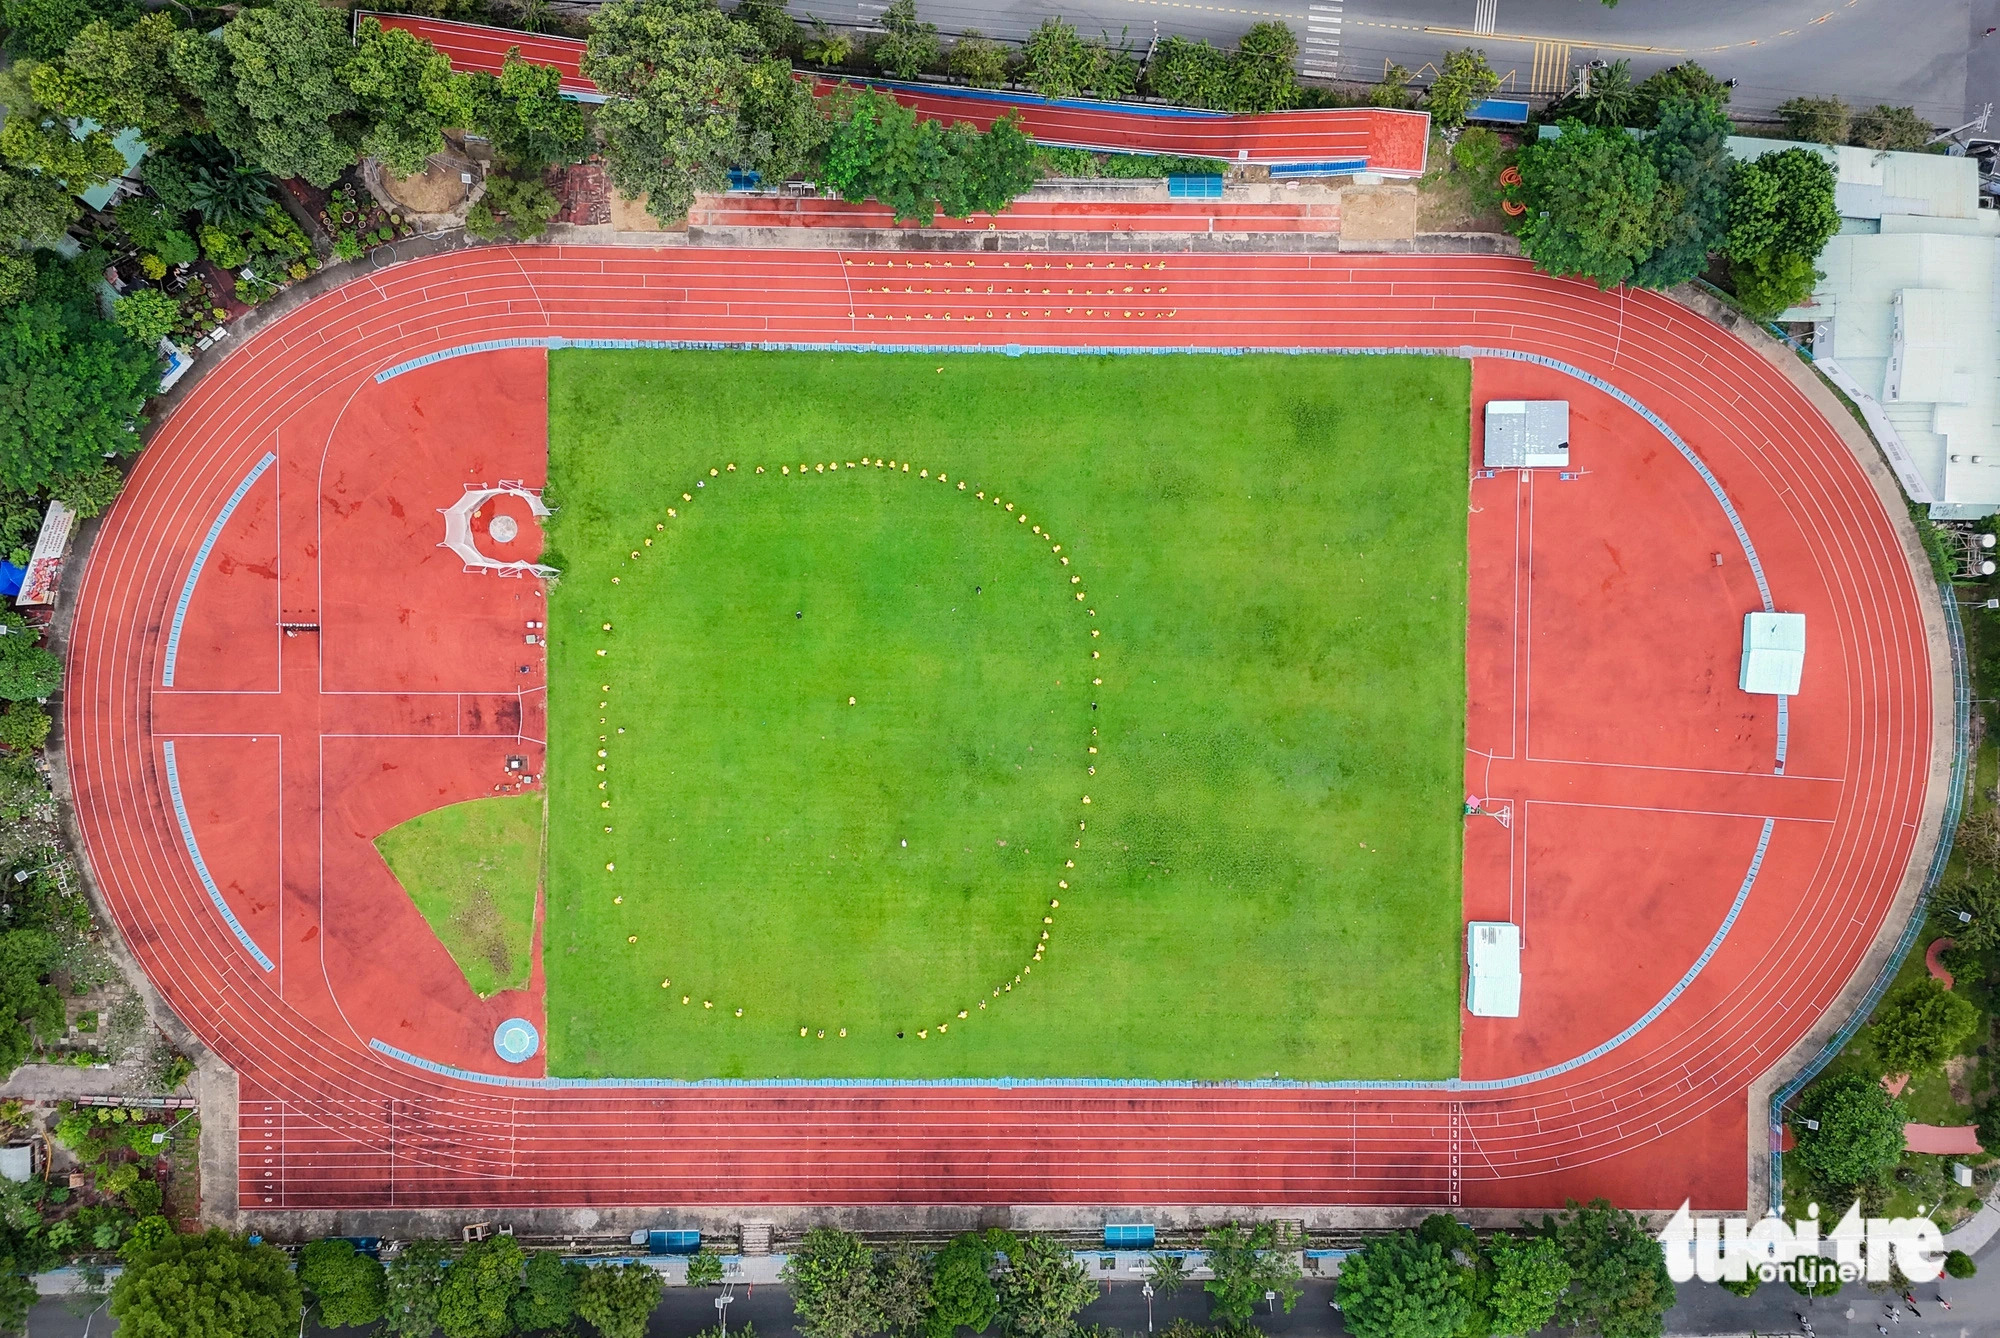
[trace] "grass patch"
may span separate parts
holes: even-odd
[[[565,570],[550,600],[549,1058],[552,1073],[580,1076],[865,1077],[1444,1078],[1457,1070],[1469,367],[1446,358],[942,356],[572,350],[550,355],[552,544]]]
[[[378,836],[376,847],[478,996],[486,997],[501,990],[525,988],[529,982],[535,901],[542,856],[543,798],[538,793],[468,801],[427,812]]]

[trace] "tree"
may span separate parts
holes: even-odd
[[[0,0],[0,24],[6,28],[5,44],[9,53],[37,60],[49,60],[58,57],[76,36],[94,20],[105,18],[121,24],[137,16],[137,7],[126,0]]]
[[[1787,253],[1812,260],[1840,227],[1834,196],[1835,174],[1831,165],[1819,151],[1794,147],[1735,164],[1732,174],[1726,247],[1731,258],[1744,259],[1760,254]]]
[[[578,1315],[597,1329],[600,1338],[643,1338],[647,1320],[659,1302],[662,1286],[661,1275],[642,1264],[633,1263],[620,1266],[597,1266],[588,1269],[580,1284],[577,1311]]]
[[[519,1286],[524,1262],[520,1247],[511,1236],[497,1236],[470,1245],[445,1273],[439,1296],[438,1323],[445,1338],[504,1338],[511,1332],[509,1307]]]
[[[9,1073],[22,1062],[33,1045],[37,1031],[46,1040],[60,1039],[66,1028],[65,1003],[59,992],[44,982],[59,962],[59,947],[53,935],[38,929],[17,929],[0,934],[0,1063]]]
[[[1173,1296],[1192,1279],[1186,1255],[1156,1252],[1150,1256],[1146,1266],[1146,1277],[1156,1294],[1163,1299]]]
[[[1944,1265],[1945,1274],[1957,1280],[1969,1279],[1975,1276],[1977,1271],[1976,1263],[1968,1254],[1959,1250],[1952,1250],[1947,1253]]]
[[[1571,1268],[1564,1260],[1557,1242],[1544,1236],[1520,1240],[1502,1231],[1489,1240],[1486,1253],[1493,1275],[1489,1301],[1494,1335],[1525,1335],[1539,1333],[1550,1322],[1571,1277]]]
[[[1935,914],[1947,924],[1956,946],[1982,952],[2000,945],[2000,882],[1988,874],[1964,879],[1944,887],[1938,895]],[[1961,912],[1971,917],[1963,922],[1959,917]]]
[[[813,170],[829,129],[824,112],[808,81],[795,79],[789,62],[772,59],[750,64],[743,73],[736,162],[776,181]]]
[[[1523,184],[1514,191],[1526,207],[1518,228],[1523,250],[1539,269],[1558,276],[1577,275],[1591,278],[1605,289],[1627,282],[1639,263],[1659,247],[1661,225],[1655,210],[1660,187],[1657,170],[1643,146],[1622,128],[1594,128],[1566,119],[1558,137],[1531,142],[1521,149],[1516,162]]]
[[[156,355],[97,314],[94,292],[71,264],[50,259],[39,272],[32,297],[0,311],[0,483],[24,489],[41,489],[58,477],[97,463],[104,456],[135,452],[142,442],[129,428],[138,422],[146,395],[156,386]]]
[[[1606,127],[1623,127],[1633,121],[1640,106],[1640,100],[1630,75],[1630,60],[1621,59],[1603,68],[1591,72],[1586,93],[1580,93],[1570,100],[1570,114],[1588,124]]]
[[[906,79],[914,78],[937,63],[941,52],[937,25],[918,20],[915,0],[893,0],[879,20],[886,32],[873,48],[874,57],[884,72]]]
[[[1839,146],[1847,142],[1851,115],[1849,107],[1838,97],[1815,97],[1797,96],[1779,105],[1776,110],[1792,139]]]
[[[996,1280],[1000,1314],[1008,1334],[1024,1338],[1068,1338],[1077,1331],[1076,1316],[1098,1293],[1085,1268],[1062,1243],[1048,1236],[1030,1235],[1021,1239],[1018,1253],[1009,1257],[1009,1265]]]
[[[386,1268],[386,1307],[384,1331],[399,1338],[431,1338],[437,1327],[441,1286],[450,1260],[449,1250],[439,1241],[416,1240],[409,1243]]]
[[[1855,115],[1850,125],[1850,143],[1877,150],[1924,151],[1935,132],[1934,127],[1911,107],[1897,107],[1879,105]]]
[[[1772,252],[1730,262],[1731,282],[1739,302],[1750,314],[1761,319],[1770,319],[1808,299],[1822,275],[1807,257],[1791,253]]]
[[[1239,40],[1238,48],[1229,61],[1229,109],[1255,114],[1292,108],[1299,96],[1294,70],[1298,52],[1298,38],[1287,23],[1266,20],[1255,25]]]
[[[1379,107],[1401,109],[1409,107],[1408,85],[1412,75],[1410,70],[1399,64],[1390,64],[1385,69],[1382,79],[1374,85],[1369,97],[1369,105]]]
[[[300,1252],[297,1272],[300,1283],[317,1301],[321,1323],[332,1328],[371,1324],[382,1318],[387,1306],[383,1267],[377,1260],[357,1250],[351,1240],[329,1239],[310,1243]]]
[[[721,1257],[698,1252],[689,1259],[685,1283],[690,1286],[706,1286],[719,1284],[723,1281],[724,1271]]]
[[[1051,16],[1043,20],[1023,43],[1022,81],[1046,98],[1072,97],[1087,90],[1094,64],[1086,45],[1075,28],[1058,17]]]
[[[473,109],[468,79],[452,70],[449,58],[425,41],[402,29],[385,29],[377,18],[365,15],[357,24],[354,47],[345,75],[364,124],[359,147],[364,154],[382,160],[396,175],[407,176],[422,171],[428,157],[444,149],[443,130],[472,123]]]
[[[357,140],[351,120],[359,102],[346,77],[355,52],[342,15],[311,0],[274,0],[268,8],[243,9],[222,31],[221,42],[228,55],[233,99],[242,109],[250,143],[230,146],[247,150],[254,163],[278,178],[301,177],[318,186],[327,187],[356,160]],[[212,96],[204,96],[204,103],[214,110]]]
[[[159,340],[171,334],[179,320],[179,303],[157,289],[140,288],[117,300],[113,307],[114,320],[135,342],[146,347],[157,346]]]
[[[249,1245],[244,1238],[217,1229],[200,1234],[170,1237],[130,1264],[113,1285],[110,1310],[126,1338],[293,1338],[301,1310],[301,1290],[284,1253],[269,1245]]]
[[[647,196],[649,212],[664,223],[683,217],[698,191],[722,191],[735,156],[742,85],[748,57],[761,55],[761,43],[753,31],[728,19],[707,0],[615,0],[596,12],[581,69],[608,96],[596,120],[605,137],[606,163],[613,184],[628,197]]]
[[[1421,1241],[1409,1231],[1372,1239],[1365,1248],[1343,1260],[1335,1291],[1347,1331],[1356,1338],[1452,1338],[1469,1319],[1469,1307],[1458,1283],[1462,1269],[1451,1262],[1436,1243]]]
[[[29,83],[38,101],[68,117],[89,118],[108,128],[137,128],[152,144],[161,144],[199,130],[203,115],[200,101],[173,73],[168,63],[178,32],[169,14],[154,12],[121,29],[105,19],[94,20],[73,38],[61,58],[34,67]]]
[[[60,684],[62,668],[60,659],[37,644],[37,634],[20,615],[0,609],[0,698],[15,702],[50,696]]]
[[[1231,1325],[1244,1324],[1263,1301],[1265,1291],[1275,1291],[1286,1313],[1292,1312],[1300,1294],[1301,1267],[1291,1253],[1275,1248],[1275,1227],[1267,1222],[1247,1230],[1231,1222],[1206,1233],[1203,1243],[1212,1277],[1203,1286],[1211,1299],[1211,1317]]]
[[[1634,1213],[1615,1209],[1601,1197],[1580,1208],[1573,1200],[1562,1216],[1545,1220],[1544,1233],[1555,1241],[1572,1273],[1569,1286],[1555,1309],[1558,1325],[1590,1329],[1605,1338],[1659,1338],[1664,1329],[1664,1314],[1674,1305],[1675,1293],[1661,1246]]]
[[[976,87],[998,88],[1005,83],[1008,60],[1006,48],[998,42],[986,38],[975,29],[967,29],[959,36],[948,55],[948,71]]]
[[[1147,87],[1155,94],[1179,105],[1207,108],[1225,107],[1231,91],[1229,56],[1204,39],[1194,40],[1175,34],[1161,40],[1149,61],[1146,72]]]
[[[1925,976],[1891,992],[1874,1013],[1871,1025],[1876,1052],[1888,1072],[1917,1074],[1938,1068],[1979,1025],[1981,1013],[1973,1003],[1945,989],[1941,982]]]
[[[71,224],[81,217],[81,207],[71,193],[59,182],[45,175],[0,163],[0,232],[26,245],[46,245],[63,236]]]
[[[801,34],[798,22],[791,17],[782,0],[741,0],[731,17],[755,32],[767,50],[777,56],[788,56],[799,48]]]
[[[1660,238],[1655,250],[1636,265],[1630,281],[1635,286],[1662,290],[1693,279],[1706,269],[1710,252],[1720,248],[1726,235],[1732,166],[1726,143],[1732,127],[1717,103],[1675,98],[1659,109],[1657,128],[1643,142],[1662,184],[1656,210]]]
[[[560,202],[539,176],[520,177],[506,171],[497,171],[488,176],[485,194],[469,209],[465,227],[471,235],[488,239],[510,236],[523,240],[531,240],[541,235],[560,209]]]
[[[877,1302],[883,1331],[898,1338],[912,1338],[923,1330],[932,1311],[931,1264],[924,1255],[906,1244],[883,1251],[876,1259],[876,1278]]]
[[[873,1254],[857,1235],[831,1228],[812,1228],[780,1272],[790,1289],[799,1329],[810,1338],[861,1338],[881,1331],[881,1314],[874,1292]]]
[[[1818,1181],[1831,1185],[1851,1186],[1875,1179],[1897,1163],[1904,1149],[1903,1127],[1907,1115],[1901,1100],[1890,1097],[1881,1084],[1850,1074],[1825,1077],[1806,1089],[1792,1127],[1796,1143],[1793,1154],[1801,1166]],[[1808,1126],[1808,1120],[1818,1123],[1817,1130]]]
[[[35,700],[8,701],[4,708],[0,708],[0,745],[16,755],[40,749],[47,740],[52,724],[49,714]]]
[[[1438,129],[1446,131],[1454,130],[1464,125],[1470,112],[1489,97],[1499,86],[1499,77],[1491,68],[1482,50],[1467,48],[1448,53],[1442,58],[1438,75],[1426,93],[1426,104]]]
[[[932,1261],[931,1294],[932,1308],[926,1331],[930,1338],[950,1338],[961,1326],[982,1334],[998,1315],[998,1298],[992,1275],[996,1255],[1004,1254],[1011,1258],[1021,1248],[1013,1234],[995,1229],[989,1231],[964,1233],[947,1244]]]
[[[520,1333],[569,1333],[578,1307],[581,1282],[586,1270],[583,1266],[569,1262],[553,1251],[537,1250],[528,1253],[521,1286],[511,1299],[509,1314],[512,1331]]]
[[[848,200],[875,199],[890,207],[895,217],[930,224],[940,203],[951,217],[965,217],[976,212],[997,212],[1034,180],[1033,145],[1012,117],[1003,118],[983,134],[960,122],[948,131],[939,121],[918,119],[913,111],[879,92],[840,97],[834,106],[822,177]]]
[[[497,153],[530,169],[575,157],[587,138],[587,129],[578,105],[560,96],[560,71],[554,67],[536,64],[521,58],[518,48],[511,48],[504,58],[500,76],[479,72],[470,73],[465,91],[470,126],[491,140]]]
[[[1654,73],[1638,83],[1635,89],[1635,124],[1649,127],[1657,124],[1660,110],[1671,100],[1683,98],[1726,106],[1731,96],[1730,88],[1693,60],[1684,62]]]

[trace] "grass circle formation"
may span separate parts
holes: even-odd
[[[636,1006],[673,1031],[699,1031],[712,1021],[811,1042],[890,1038],[915,1045],[950,1043],[1028,989],[1056,947],[1063,900],[1076,886],[1092,813],[1091,783],[1103,761],[1095,726],[1111,645],[1075,556],[1017,497],[903,458],[717,462],[685,485],[585,593],[560,602],[553,654],[595,677],[595,716],[561,720],[551,746],[558,776],[577,775],[561,759],[585,753],[593,882],[562,887],[580,911],[594,970],[614,976]],[[799,936],[799,972],[752,988],[725,970],[729,939],[740,934]],[[662,757],[709,760],[721,792],[653,787]],[[771,890],[803,881],[811,891],[804,901]],[[855,950],[815,955],[812,943],[854,945]]]

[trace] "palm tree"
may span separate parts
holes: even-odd
[[[1190,1280],[1191,1271],[1185,1255],[1156,1253],[1150,1256],[1145,1275],[1157,1295],[1163,1298],[1169,1297]]]
[[[1638,102],[1635,86],[1630,75],[1629,60],[1621,59],[1601,69],[1592,70],[1589,79],[1589,92],[1572,97],[1568,110],[1586,123],[1597,126],[1624,126],[1631,120]]]

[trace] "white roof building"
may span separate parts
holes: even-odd
[[[1842,227],[1816,261],[1824,275],[1809,303],[1781,314],[1781,321],[1812,321],[1814,363],[1858,405],[1908,495],[1938,519],[1974,519],[2000,510],[2000,211],[1980,208],[1978,163],[1969,158],[1732,137],[1728,148],[1739,159],[1797,146],[1812,149],[1835,165]]]
[[[1474,1017],[1518,1018],[1521,991],[1519,926],[1506,922],[1469,922],[1467,926],[1467,956],[1468,960],[1467,1009]]]
[[[1806,620],[1803,614],[1753,612],[1745,616],[1739,689],[1748,693],[1796,697],[1800,689],[1806,642]]]

